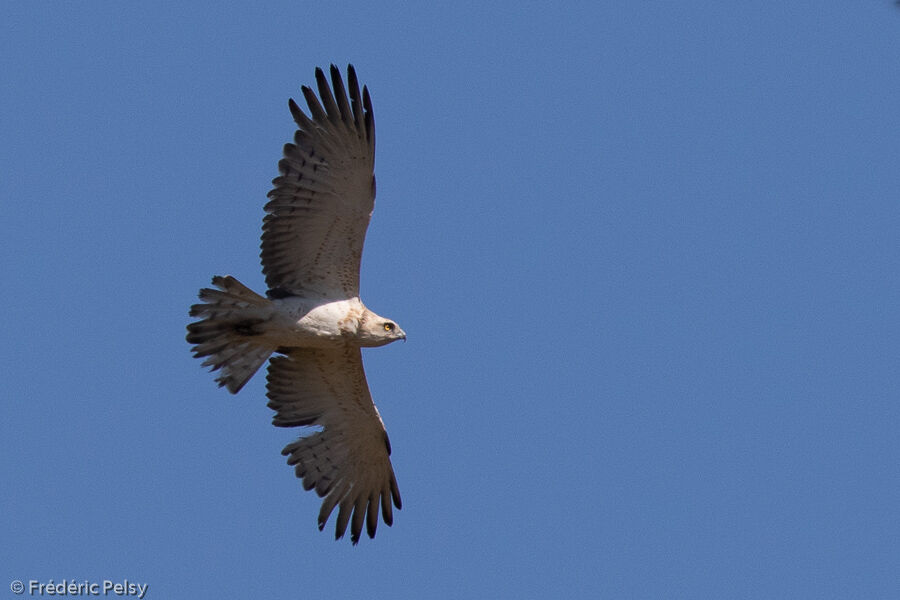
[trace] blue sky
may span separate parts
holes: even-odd
[[[403,3],[4,3],[0,11],[0,245],[4,419],[0,423],[0,596],[12,598],[9,581],[124,580],[149,584],[148,598],[320,597],[463,598],[897,598],[900,593],[900,241],[900,10],[889,2],[750,2],[460,3],[419,7]],[[319,499],[304,491],[278,452],[295,435],[273,427],[259,375],[235,397],[217,388],[183,341],[188,307],[213,274],[231,274],[260,291],[264,287],[257,254],[263,207],[283,144],[294,132],[286,101],[331,62],[354,65],[373,95],[378,135],[378,198],[363,259],[362,296],[370,308],[401,323],[410,341],[363,353],[371,389],[389,431],[404,506],[390,527],[356,546],[315,530]]]

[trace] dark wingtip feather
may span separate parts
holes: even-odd
[[[340,70],[333,64],[331,66],[331,74],[334,97],[339,113],[338,117],[347,126],[351,128],[355,126],[355,122],[353,112]]]
[[[359,85],[355,70],[352,65],[348,65],[348,83],[351,107],[355,127],[359,130],[364,122],[362,103]]]
[[[368,498],[359,498],[354,505],[351,526],[351,540],[355,543],[359,540],[365,520],[368,502]]]
[[[399,491],[399,487],[397,483],[396,478],[392,475],[390,483],[390,488],[393,502],[397,509],[402,509],[402,502]]]
[[[373,539],[375,535],[378,523],[378,514],[379,516],[378,504],[380,496],[376,495],[370,499],[366,515],[367,519],[366,523],[367,527],[367,534],[370,539]]]
[[[335,116],[334,112],[335,108],[333,95],[327,79],[322,69],[318,68],[316,70],[316,79],[319,96],[328,116],[333,117]]]
[[[390,499],[387,496],[386,492],[382,492],[381,503],[381,507],[382,517],[387,526],[392,526],[393,520],[392,508]]]
[[[301,121],[304,120],[305,115],[302,110],[296,103],[293,98],[289,98],[289,102],[288,103],[290,112],[295,122],[301,125]]]
[[[320,123],[326,121],[327,117],[326,113],[312,89],[306,86],[302,86],[301,90],[309,108],[312,118]],[[317,69],[317,73],[323,76],[321,70],[322,69]]]
[[[310,105],[310,109],[313,110],[313,104],[318,106],[318,100],[316,96],[314,91],[310,88],[306,86],[301,86],[301,92],[306,100],[308,105]],[[315,119],[315,114],[313,116]]]
[[[367,86],[363,85],[363,105],[367,112],[372,112],[372,105],[370,96],[368,90]]]
[[[364,116],[365,126],[367,138],[372,149],[374,150],[375,141],[374,122],[374,112],[372,106],[371,99],[366,85],[363,88],[363,106],[365,111]]]
[[[352,505],[341,503],[336,521],[335,538],[337,540],[342,538],[346,531],[351,515],[352,509]]]

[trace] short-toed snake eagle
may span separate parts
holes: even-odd
[[[331,66],[331,88],[322,69],[315,70],[319,97],[308,87],[301,87],[311,115],[307,116],[291,98],[288,107],[298,127],[293,142],[285,145],[263,222],[261,258],[268,291],[263,298],[230,276],[218,276],[198,294],[202,302],[191,307],[190,315],[201,319],[188,325],[187,339],[196,357],[207,357],[202,364],[220,372],[217,382],[235,394],[271,355],[266,382],[270,408],[275,409],[274,424],[281,427],[314,426],[282,451],[307,490],[314,489],[323,500],[318,520],[320,531],[337,506],[336,538],[342,538],[349,524],[352,543],[358,543],[364,521],[369,537],[375,537],[379,508],[386,525],[392,525],[392,506],[402,507],[398,487],[389,456],[391,449],[385,428],[371,397],[362,364],[360,348],[381,346],[407,337],[397,324],[370,311],[359,299],[359,269],[364,240],[375,198],[374,158],[375,140],[373,111],[368,89],[360,90],[354,68],[349,66],[346,90],[338,68]]]

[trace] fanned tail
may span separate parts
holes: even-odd
[[[230,276],[215,276],[211,283],[218,289],[204,288],[199,291],[199,298],[204,302],[191,306],[190,316],[203,318],[187,326],[187,341],[192,345],[195,358],[208,357],[201,365],[212,367],[211,371],[222,370],[216,380],[220,386],[224,386],[232,393],[237,393],[270,356],[275,349],[261,343],[261,325],[266,321],[270,306],[270,301],[254,292]]]

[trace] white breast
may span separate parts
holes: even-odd
[[[300,347],[313,347],[334,346],[344,343],[347,330],[355,332],[358,318],[364,308],[358,298],[333,301],[296,297],[274,300],[278,316],[271,324],[272,326],[267,333],[281,345]]]

